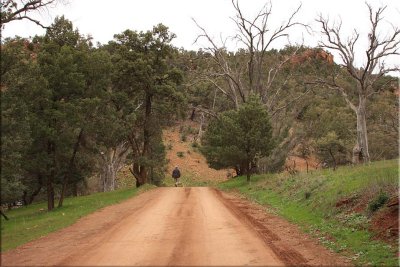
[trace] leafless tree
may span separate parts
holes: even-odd
[[[1,28],[4,28],[6,24],[12,21],[21,20],[28,20],[44,28],[48,28],[42,24],[39,20],[33,18],[32,14],[35,12],[39,12],[49,7],[53,7],[59,2],[66,2],[62,0],[0,0],[1,17],[0,24]]]
[[[377,81],[383,76],[393,71],[399,71],[399,66],[390,67],[385,64],[385,60],[390,56],[399,56],[400,31],[398,27],[393,24],[391,30],[385,29],[386,35],[382,36],[379,31],[383,19],[382,15],[387,6],[379,8],[375,11],[368,3],[367,5],[369,12],[370,30],[368,34],[368,47],[364,54],[364,64],[361,68],[357,68],[356,63],[356,56],[358,41],[360,37],[360,33],[355,29],[352,35],[346,39],[341,32],[341,23],[332,23],[321,15],[316,20],[321,24],[323,39],[320,43],[320,47],[338,52],[341,60],[341,64],[356,84],[356,87],[350,88],[342,85],[338,78],[338,74],[334,74],[328,79],[320,79],[318,82],[336,90],[341,94],[348,105],[355,113],[357,118],[357,142],[353,150],[353,163],[359,163],[360,161],[369,162],[370,158],[368,146],[368,142],[366,118],[367,99],[377,91],[373,89]]]
[[[271,114],[285,107],[277,107],[276,97],[280,92],[279,88],[272,89],[272,85],[279,72],[290,59],[289,57],[271,67],[265,72],[265,64],[268,50],[271,50],[271,44],[282,38],[288,37],[289,31],[296,26],[309,27],[304,24],[294,20],[301,7],[301,5],[290,15],[288,19],[275,29],[271,29],[270,22],[272,7],[271,3],[265,4],[255,17],[251,19],[245,17],[239,5],[238,0],[231,0],[236,13],[232,19],[237,26],[238,34],[232,38],[245,46],[246,63],[232,64],[230,57],[233,55],[226,50],[226,40],[222,42],[222,46],[218,45],[208,32],[193,19],[197,26],[201,30],[201,34],[196,38],[196,42],[201,38],[206,40],[209,46],[204,49],[211,54],[217,67],[217,71],[214,70],[204,78],[209,81],[221,92],[231,100],[236,108],[242,103],[247,101],[247,97],[251,94],[258,94],[267,107]],[[225,86],[221,85],[217,80],[222,78],[225,82]],[[286,103],[290,103],[289,99]]]

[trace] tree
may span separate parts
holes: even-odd
[[[39,20],[33,18],[32,15],[35,11],[37,12],[39,11],[55,5],[60,0],[17,0],[19,1],[13,0],[1,0],[0,5],[1,14],[0,21],[0,28],[4,28],[7,23],[18,20],[27,20],[31,21],[41,27],[46,28]]]
[[[164,25],[159,24],[150,31],[139,33],[131,30],[127,30],[120,34],[115,35],[115,41],[109,43],[108,48],[112,56],[113,68],[112,80],[113,104],[120,114],[123,125],[128,131],[126,138],[131,148],[133,159],[131,171],[136,179],[136,185],[140,186],[153,180],[152,174],[157,172],[154,167],[163,169],[165,158],[161,156],[164,160],[160,160],[155,154],[156,152],[163,153],[163,149],[156,149],[162,143],[161,136],[161,127],[166,118],[170,119],[179,105],[183,101],[184,97],[179,86],[182,81],[182,74],[173,64],[172,60],[175,50],[170,43],[175,36]],[[134,117],[134,124],[128,121]]]
[[[379,28],[382,24],[382,15],[386,7],[382,7],[375,11],[367,3],[371,28],[367,36],[368,40],[368,47],[364,54],[364,64],[361,68],[357,68],[356,64],[356,47],[360,34],[355,29],[352,36],[345,39],[341,32],[341,23],[331,25],[328,19],[323,18],[321,14],[317,20],[321,25],[322,33],[326,40],[320,42],[320,47],[332,50],[338,52],[344,68],[350,76],[353,83],[352,86],[345,85],[338,77],[343,74],[341,68],[334,72],[329,79],[319,79],[318,82],[338,91],[343,97],[350,108],[355,112],[357,120],[357,140],[353,150],[353,163],[364,162],[369,162],[370,158],[368,142],[367,123],[367,101],[375,93],[374,86],[380,78],[392,71],[399,71],[399,66],[390,67],[385,64],[385,60],[390,56],[399,55],[400,31],[399,27],[393,26],[392,31],[384,36],[379,34]]]
[[[250,181],[250,177],[260,157],[268,156],[274,147],[274,143],[272,139],[272,130],[268,114],[257,96],[251,96],[246,103],[241,105],[238,110],[233,110],[221,113],[219,117],[211,121],[202,139],[202,146],[201,150],[211,167],[218,169],[225,168],[235,168],[238,174],[247,174],[247,181]]]
[[[1,168],[1,204],[9,204],[22,199],[29,194],[31,194],[30,177],[26,172],[27,167],[31,164],[27,160],[29,152],[29,148],[33,143],[31,121],[34,116],[30,111],[30,102],[32,99],[27,100],[27,92],[32,91],[36,91],[43,86],[45,86],[45,80],[40,76],[40,72],[38,66],[33,60],[35,53],[35,47],[27,40],[19,38],[14,39],[6,39],[1,46],[1,55],[0,59],[1,65]]]
[[[207,39],[209,46],[205,50],[211,54],[217,68],[204,78],[212,82],[217,89],[229,98],[237,109],[241,103],[245,103],[250,95],[257,95],[266,106],[271,115],[281,110],[285,107],[279,107],[276,97],[281,93],[280,86],[276,86],[277,77],[283,68],[290,60],[290,56],[272,62],[267,59],[273,52],[270,46],[278,40],[288,36],[291,29],[300,26],[308,28],[305,24],[295,21],[295,18],[301,7],[300,5],[295,11],[290,14],[288,19],[275,29],[270,29],[269,25],[272,12],[272,5],[266,4],[253,19],[245,17],[239,5],[239,1],[231,0],[236,13],[233,19],[237,27],[239,33],[232,38],[246,47],[237,51],[238,53],[228,52],[226,46],[226,40],[221,46],[217,44],[204,28],[194,21],[202,33],[197,37],[196,41],[201,38]],[[219,78],[223,80],[225,84],[218,83]],[[281,85],[285,83],[290,75],[283,80]],[[292,53],[296,54],[297,50]]]
[[[195,21],[201,32],[196,41],[200,39],[205,39],[209,45],[205,49],[211,56],[213,63],[211,68],[199,78],[211,83],[210,90],[216,90],[227,98],[233,108],[238,109],[241,104],[246,102],[250,95],[257,95],[270,115],[273,128],[273,135],[276,141],[280,142],[279,146],[272,152],[270,157],[263,161],[263,165],[273,166],[274,169],[279,170],[285,161],[288,152],[293,145],[291,139],[288,135],[291,124],[288,119],[292,114],[293,106],[300,102],[309,94],[310,88],[302,85],[293,77],[293,73],[284,69],[291,64],[291,59],[297,54],[301,46],[291,47],[282,53],[272,48],[274,43],[288,37],[291,30],[302,28],[310,28],[305,24],[297,21],[301,5],[292,12],[288,14],[287,19],[275,28],[271,27],[272,5],[268,3],[253,17],[246,16],[241,8],[238,0],[232,0],[232,4],[235,10],[235,14],[233,18],[238,34],[232,38],[236,43],[244,47],[234,52],[227,51],[227,39],[219,44]]]
[[[345,152],[345,147],[342,141],[340,140],[335,132],[331,131],[332,132],[328,132],[326,136],[324,136],[317,140],[317,144],[316,145],[318,149],[318,153],[320,157],[325,158],[327,162],[331,162],[333,167],[333,170],[336,170],[337,166],[338,163],[335,155],[338,153],[342,153]]]

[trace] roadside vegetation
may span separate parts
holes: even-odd
[[[296,175],[291,175],[286,173],[278,174],[255,175],[250,183],[246,182],[246,177],[238,177],[218,185],[219,189],[237,191],[260,204],[268,207],[291,222],[298,224],[302,230],[318,238],[323,245],[334,251],[351,258],[355,265],[394,266],[398,264],[397,233],[385,242],[377,239],[376,233],[371,230],[373,217],[379,214],[384,214],[389,209],[386,204],[389,200],[398,198],[398,160],[385,161],[375,162],[368,165],[341,167],[334,171],[330,169],[321,170],[310,173],[300,173]],[[390,235],[390,229],[386,229],[386,236]]]
[[[54,210],[50,212],[47,211],[47,202],[37,203],[8,211],[7,215],[10,220],[6,220],[1,216],[1,251],[3,252],[58,230],[73,224],[80,218],[104,207],[118,203],[154,187],[149,184],[139,188],[117,190],[112,192],[98,193],[86,196],[66,198],[63,207]]]

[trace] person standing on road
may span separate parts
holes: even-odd
[[[175,167],[172,173],[172,176],[175,180],[175,187],[177,187],[180,182],[179,179],[181,175],[180,171],[178,167],[179,166],[175,166]]]

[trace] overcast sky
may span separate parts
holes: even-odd
[[[59,4],[56,8],[51,8],[37,16],[45,24],[50,25],[57,15],[63,15],[73,22],[74,26],[78,28],[81,34],[91,35],[95,42],[106,43],[113,39],[113,35],[128,29],[143,31],[151,30],[154,25],[161,23],[169,27],[170,31],[176,34],[177,38],[172,42],[176,46],[196,50],[205,45],[205,41],[193,44],[200,31],[192,20],[192,17],[213,36],[218,40],[232,36],[236,33],[234,24],[231,19],[235,14],[230,0],[114,0],[110,1],[100,0],[68,0],[69,4],[63,5]],[[367,8],[364,0],[303,0],[301,9],[297,17],[297,21],[309,24],[315,32],[310,34],[299,28],[291,32],[290,39],[291,43],[303,43],[310,46],[316,46],[320,37],[318,24],[314,21],[319,13],[333,20],[341,18],[343,31],[348,34],[354,28],[361,32],[362,40],[366,40],[366,34],[370,27]],[[387,6],[384,14],[384,22],[381,29],[382,36],[392,28],[388,22],[400,27],[400,0],[370,0],[373,7]],[[271,26],[275,27],[288,18],[301,2],[297,0],[272,0]],[[26,37],[44,33],[43,29],[28,21],[17,21],[7,24],[2,33],[3,37],[12,37],[16,35]],[[265,0],[241,0],[239,3],[246,17],[252,18],[266,2]],[[286,39],[274,44],[274,48],[280,48],[288,43]],[[389,62],[396,65],[400,61],[399,57],[392,57]],[[229,48],[234,49],[236,43],[232,43]]]

